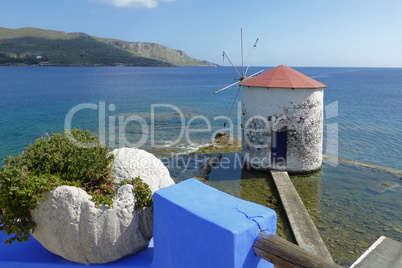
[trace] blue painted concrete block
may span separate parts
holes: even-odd
[[[254,255],[253,245],[261,230],[266,230],[275,234],[277,217],[274,211],[266,207],[236,198],[206,185],[194,179],[189,179],[173,186],[158,190],[154,196],[154,223],[155,251],[153,267],[178,268],[190,267],[195,268],[200,267],[274,267],[270,263]]]

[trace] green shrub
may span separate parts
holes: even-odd
[[[15,234],[4,243],[10,244],[14,241],[27,241],[30,236],[30,232],[36,226],[31,217],[30,211],[36,208],[43,196],[44,192],[51,190],[60,185],[68,185],[80,187],[90,194],[97,205],[104,204],[110,207],[114,196],[113,181],[110,175],[109,165],[114,158],[106,145],[100,142],[96,135],[91,136],[90,132],[77,129],[61,134],[54,134],[49,138],[40,138],[28,146],[21,155],[15,157],[11,156],[4,160],[5,164],[0,171],[0,230],[8,235]]]
[[[153,197],[152,192],[148,184],[144,182],[139,178],[141,177],[138,177],[131,180],[124,180],[120,182],[120,186],[122,186],[126,184],[130,184],[134,186],[133,191],[134,192],[137,199],[136,203],[135,204],[135,209],[139,209],[145,207],[152,207],[153,205]]]

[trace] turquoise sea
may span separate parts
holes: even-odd
[[[187,154],[210,141],[216,131],[225,130],[237,138],[240,121],[241,89],[235,102],[238,86],[232,87],[214,96],[213,92],[235,81],[236,74],[231,67],[185,67],[163,68],[115,67],[0,67],[0,158],[21,153],[23,149],[37,138],[60,132],[69,124],[73,127],[88,129],[100,135],[110,147],[137,146],[156,153],[170,169],[172,177],[177,181],[192,177],[206,157]],[[324,154],[336,127],[339,158],[385,167],[402,170],[402,68],[349,68],[293,67],[297,70],[327,85],[324,91],[325,112],[324,135]],[[382,234],[402,242],[402,187],[381,194],[374,193],[367,189],[370,185],[384,181],[397,182],[402,186],[402,180],[395,174],[343,164],[334,165],[325,163],[321,172],[308,176],[291,177],[317,225],[336,262],[343,265],[349,265]],[[231,165],[230,168],[218,167],[212,171],[208,184],[242,198],[254,201],[281,210],[268,174],[241,170]],[[268,70],[273,67],[250,67],[249,75],[263,69]],[[233,109],[226,128],[224,124],[233,103]],[[286,223],[277,227],[286,235]],[[235,155],[226,155],[227,159],[234,163]]]
[[[19,153],[31,142],[47,133],[63,131],[68,111],[81,104],[97,105],[97,109],[84,108],[75,113],[72,119],[72,126],[84,128],[97,132],[99,128],[99,112],[103,101],[105,108],[106,141],[109,137],[110,116],[115,118],[115,129],[112,133],[118,147],[119,141],[119,116],[129,117],[133,115],[143,118],[151,131],[151,111],[154,104],[154,143],[173,141],[170,145],[183,148],[187,145],[183,135],[183,143],[175,142],[180,136],[180,132],[183,126],[183,116],[186,126],[193,116],[204,116],[212,126],[211,131],[189,133],[190,140],[197,145],[207,142],[214,131],[223,128],[224,118],[215,119],[215,117],[228,115],[238,89],[237,85],[214,96],[213,92],[233,82],[237,75],[231,67],[211,68],[207,67],[159,68],[78,67],[0,67],[0,158]],[[327,119],[326,124],[338,124],[339,132],[339,157],[375,165],[398,169],[402,169],[402,162],[400,158],[402,146],[400,139],[402,135],[402,69],[370,68],[325,68],[301,67],[295,69],[327,85],[324,92],[325,106],[338,102],[338,114]],[[134,120],[127,123],[125,136],[130,143],[134,145],[145,136],[139,122]],[[237,135],[239,104],[241,97],[241,90],[234,106],[231,118]],[[191,128],[207,129],[207,122],[203,117],[190,122]],[[249,70],[250,74],[263,69],[267,70],[272,67],[254,67]],[[150,139],[152,133],[147,133]],[[109,110],[114,106],[115,111]]]

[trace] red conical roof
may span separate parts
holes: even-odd
[[[255,77],[246,78],[239,84],[242,86],[258,87],[273,88],[291,88],[295,89],[310,88],[323,88],[327,86],[291,68],[284,65],[280,65],[276,67]]]

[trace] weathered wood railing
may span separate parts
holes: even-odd
[[[294,244],[276,236],[273,234],[262,232],[259,239],[254,243],[254,248],[256,255],[272,263],[277,267],[284,268],[304,268],[341,268],[341,266],[318,257],[304,249]]]

